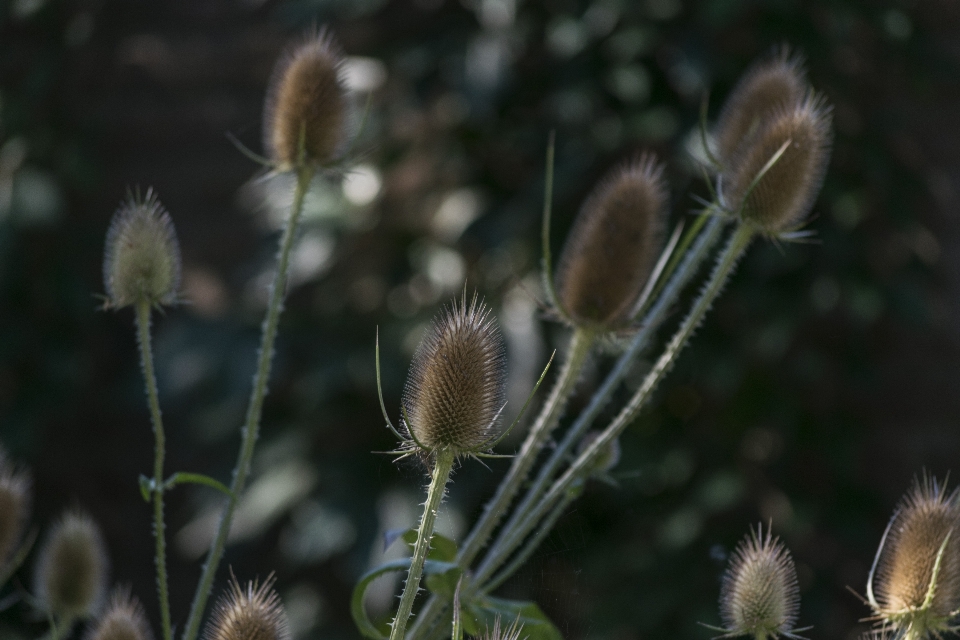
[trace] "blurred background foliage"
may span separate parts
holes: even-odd
[[[546,138],[557,130],[556,248],[585,194],[611,165],[648,147],[669,162],[675,221],[688,215],[706,190],[687,154],[704,92],[711,91],[711,114],[751,61],[783,42],[805,53],[812,82],[835,107],[836,145],[814,222],[816,245],[757,244],[650,407],[625,434],[617,487],[593,485],[503,594],[536,599],[569,639],[710,638],[721,575],[726,556],[751,524],[771,519],[797,559],[803,597],[800,620],[815,638],[853,638],[868,611],[846,587],[862,593],[873,552],[896,501],[922,467],[944,475],[960,457],[960,290],[960,47],[960,8],[947,0],[822,1],[670,0],[0,0],[0,441],[35,473],[35,524],[45,529],[63,508],[83,504],[104,527],[117,582],[130,583],[157,621],[149,511],[135,480],[151,468],[152,443],[129,313],[99,313],[101,250],[108,219],[128,188],[154,186],[177,224],[185,261],[184,304],[156,320],[156,349],[169,443],[168,469],[205,472],[227,482],[234,463],[284,197],[227,139],[228,131],[258,151],[263,93],[272,64],[289,40],[320,24],[332,28],[349,57],[347,71],[358,105],[371,104],[355,163],[347,177],[317,182],[300,240],[255,469],[217,585],[224,585],[228,564],[242,580],[275,571],[297,638],[354,638],[347,602],[357,575],[384,558],[383,531],[414,525],[423,482],[422,470],[373,453],[394,446],[377,409],[373,362],[374,330],[380,329],[387,406],[396,408],[410,356],[431,316],[467,282],[494,305],[509,342],[512,407],[566,333],[538,311],[538,235]],[[167,495],[173,620],[184,621],[219,502],[208,488],[184,488]],[[490,470],[470,462],[458,470],[440,532],[460,537],[500,478],[506,463],[494,460]],[[37,637],[44,628],[19,602],[0,613],[0,637]],[[617,347],[613,343],[590,370],[572,406],[582,406]],[[394,603],[387,582],[371,592],[369,608],[382,617]],[[31,589],[30,571],[23,570],[18,588]]]

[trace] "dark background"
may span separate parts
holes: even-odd
[[[228,563],[242,580],[275,572],[299,638],[356,638],[347,607],[355,578],[382,557],[382,529],[415,524],[422,471],[373,453],[394,446],[377,410],[373,365],[374,328],[380,326],[387,406],[396,407],[410,354],[430,317],[467,282],[494,306],[509,338],[512,382],[521,394],[566,330],[541,320],[534,303],[545,142],[550,129],[558,131],[555,246],[593,183],[619,160],[651,147],[669,162],[675,220],[697,206],[690,194],[707,195],[684,150],[707,88],[716,106],[751,61],[783,42],[805,52],[811,81],[834,104],[836,146],[813,223],[817,245],[756,245],[650,407],[623,436],[618,490],[598,483],[562,520],[543,548],[502,593],[537,600],[568,638],[710,638],[698,622],[718,624],[715,603],[725,556],[753,523],[771,518],[797,559],[803,596],[800,621],[814,638],[852,638],[868,611],[846,587],[862,593],[875,546],[898,497],[924,467],[941,476],[958,465],[960,404],[960,228],[957,218],[960,168],[960,9],[949,1],[858,2],[410,0],[168,0],[0,0],[0,440],[35,476],[34,524],[44,529],[66,508],[80,504],[97,518],[109,544],[115,581],[132,584],[156,622],[150,513],[135,479],[152,468],[152,444],[129,311],[100,313],[102,241],[111,215],[128,188],[154,186],[173,216],[183,250],[186,304],[156,318],[155,344],[169,443],[168,470],[201,471],[228,482],[236,453],[276,235],[259,204],[258,167],[230,145],[228,131],[258,152],[263,94],[273,62],[288,41],[319,25],[329,25],[349,56],[363,56],[372,107],[356,155],[382,183],[373,202],[344,198],[338,179],[320,187],[302,238],[298,274],[283,321],[242,539],[229,548],[217,583],[223,586]],[[207,488],[184,488],[167,495],[173,617],[182,627],[200,568],[189,544],[203,548],[202,524],[183,529],[218,500]],[[465,463],[453,484],[444,530],[461,536],[506,466]],[[0,614],[0,636],[37,637],[45,628],[18,604]],[[583,405],[609,358],[606,354],[589,373],[573,406]],[[392,603],[385,591],[370,601],[374,614]],[[30,570],[23,569],[16,584],[31,589]]]

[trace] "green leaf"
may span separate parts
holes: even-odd
[[[461,568],[456,565],[452,565],[448,570],[427,575],[424,580],[427,587],[430,591],[445,599],[452,599],[456,591],[463,572]]]
[[[428,560],[434,560],[442,562],[453,562],[456,558],[458,549],[456,542],[444,536],[434,533],[431,539],[430,549],[427,556]],[[412,546],[416,544],[418,533],[416,529],[409,529],[401,535],[402,539],[408,544]]]
[[[144,501],[149,503],[151,500],[151,494],[154,490],[155,485],[153,479],[141,474],[139,477],[139,488]]]
[[[541,610],[537,604],[532,602],[501,599],[487,596],[477,599],[467,605],[464,612],[464,628],[470,633],[475,635],[479,631],[492,628],[496,620],[500,617],[501,625],[509,625],[518,619],[523,628],[521,637],[525,637],[529,640],[564,640],[559,631]],[[471,631],[467,622],[473,617],[475,630]]]
[[[182,472],[178,472],[169,477],[164,483],[164,490],[171,489],[179,484],[199,484],[213,488],[223,493],[228,496],[232,496],[232,492],[227,486],[211,477],[202,474]]]

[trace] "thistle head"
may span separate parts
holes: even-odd
[[[766,119],[782,109],[801,102],[808,88],[801,58],[791,54],[788,48],[783,47],[770,56],[755,63],[741,78],[725,102],[713,132],[717,155],[722,165],[728,166],[740,144],[751,137]]]
[[[234,576],[230,582],[229,592],[221,597],[216,605],[205,633],[205,640],[290,640],[290,635],[286,614],[279,597],[273,588],[273,577],[268,578],[263,584],[259,585],[255,581],[249,582],[243,588]]]
[[[644,154],[638,159],[616,169],[598,185],[584,203],[571,229],[559,260],[557,271],[557,297],[562,311],[578,326],[595,327],[604,331],[622,329],[630,324],[638,300],[648,282],[662,245],[664,220],[667,212],[668,191],[663,178],[663,168],[652,154]]]
[[[276,64],[270,80],[265,103],[264,122],[264,142],[270,158],[283,171],[301,165],[301,154],[304,163],[322,166],[330,165],[337,160],[347,139],[348,103],[342,76],[343,55],[328,32],[321,31],[289,49]]]
[[[35,568],[35,581],[38,598],[50,612],[67,619],[91,617],[100,608],[106,590],[108,566],[106,549],[98,526],[89,516],[81,512],[73,511],[66,513],[53,527],[40,550]]]
[[[950,492],[934,478],[925,476],[903,497],[889,525],[878,552],[868,588],[868,599],[879,621],[886,626],[910,630],[920,637],[950,629],[950,621],[960,612],[960,529],[960,507],[957,491]]]
[[[720,198],[725,208],[738,214],[743,222],[752,225],[767,236],[776,236],[794,229],[802,224],[819,192],[829,160],[832,139],[831,110],[819,96],[809,92],[800,102],[782,108],[762,122],[755,132],[739,146],[729,165],[720,176],[719,185]]]
[[[104,612],[96,623],[90,627],[84,640],[154,640],[141,603],[128,589],[117,589],[112,594]]]
[[[458,305],[456,300],[436,318],[418,348],[413,358],[402,398],[403,416],[402,427],[411,438],[429,453],[441,449],[452,450],[455,454],[479,452],[486,449],[496,436],[498,419],[505,402],[506,364],[504,340],[487,307],[474,296],[468,305],[464,294]]]
[[[795,566],[790,554],[778,538],[773,538],[769,527],[765,536],[759,524],[756,531],[751,530],[734,551],[729,565],[723,577],[720,600],[720,614],[725,626],[726,637],[753,636],[759,640],[768,637],[776,638],[781,635],[795,637],[794,625],[799,611],[799,591]]]
[[[32,480],[30,475],[26,470],[19,468],[7,458],[6,454],[0,448],[0,570],[4,567],[16,550],[22,537],[23,531],[28,520],[32,499]]]
[[[103,268],[108,307],[120,308],[145,302],[152,306],[160,304],[175,304],[180,284],[181,262],[179,247],[170,216],[150,188],[142,200],[136,196],[130,196],[115,213],[107,233]]]

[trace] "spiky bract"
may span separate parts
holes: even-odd
[[[558,300],[563,312],[577,325],[609,330],[622,329],[631,322],[634,308],[650,276],[662,244],[664,219],[667,211],[668,191],[663,179],[663,169],[653,154],[644,154],[638,159],[616,169],[598,185],[584,203],[571,229],[559,260],[556,279]]]
[[[802,224],[819,192],[829,160],[832,140],[831,111],[820,96],[809,93],[801,102],[781,109],[764,121],[750,138],[740,145],[719,181],[721,202],[729,211],[739,214],[742,220],[767,235],[774,236],[793,230]]]
[[[279,597],[273,588],[274,579],[270,577],[260,586],[254,581],[248,582],[244,589],[234,577],[230,583],[229,591],[218,600],[205,634],[205,640],[289,640],[290,636],[286,614]]]
[[[39,553],[35,569],[36,594],[42,604],[52,613],[67,619],[89,617],[98,611],[106,592],[108,567],[106,548],[99,528],[91,517],[79,511],[69,511],[54,526],[48,535]]]
[[[25,470],[17,467],[0,448],[0,571],[5,566],[17,549],[30,513],[32,498],[32,482],[30,474]]]
[[[348,104],[342,76],[343,56],[329,33],[321,31],[293,47],[277,62],[270,80],[265,103],[264,122],[264,142],[270,157],[282,171],[300,165],[301,149],[301,136],[303,136],[303,158],[306,163],[325,166],[337,160],[347,138]]]
[[[873,578],[871,606],[881,624],[899,629],[910,629],[917,638],[947,630],[960,609],[960,502],[957,491],[949,492],[935,478],[924,476],[903,498],[891,521],[877,556]]]
[[[722,582],[720,601],[720,612],[728,637],[749,635],[761,640],[766,637],[793,636],[794,627],[799,611],[799,591],[795,566],[790,554],[778,538],[773,538],[770,529],[765,534],[759,524],[757,529],[744,538],[735,550]]]
[[[144,302],[152,305],[173,304],[177,301],[181,272],[180,250],[172,220],[151,188],[142,200],[132,195],[120,207],[114,215],[106,237],[103,271],[108,307],[119,308]]]
[[[479,640],[520,640],[523,627],[520,623],[519,618],[513,622],[510,626],[502,627],[499,615],[495,620],[492,628],[488,627]]]
[[[506,364],[504,340],[487,307],[474,296],[468,305],[464,294],[458,305],[456,300],[436,318],[413,358],[402,398],[404,413],[403,427],[428,453],[440,449],[448,449],[456,454],[478,452],[486,448],[495,435],[498,416],[505,402]]]
[[[153,636],[140,601],[132,595],[129,589],[117,589],[112,594],[105,610],[95,625],[91,625],[85,636],[85,640],[152,640]]]

